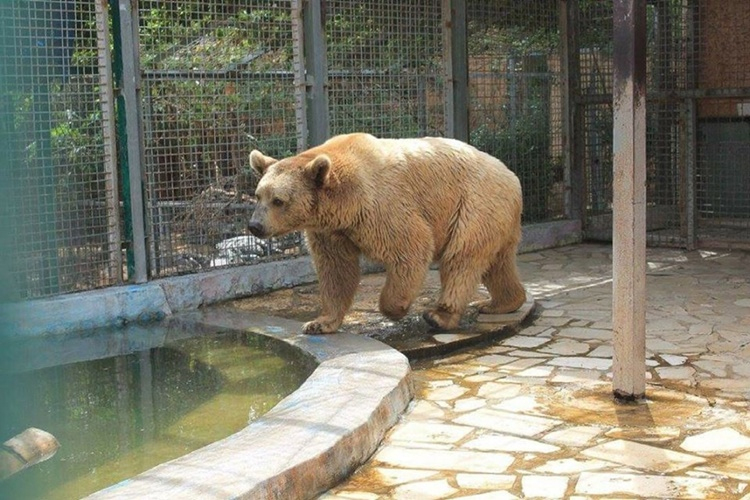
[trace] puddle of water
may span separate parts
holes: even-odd
[[[162,329],[158,327],[98,333],[84,336],[29,341],[6,350],[0,365],[0,437],[3,441],[29,427],[37,427],[53,434],[62,445],[55,456],[0,483],[0,499],[68,499],[81,497],[234,433],[265,413],[284,397],[298,388],[315,368],[314,363],[295,349],[279,341],[249,333]]]

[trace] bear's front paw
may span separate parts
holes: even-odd
[[[306,323],[303,327],[303,334],[315,335],[335,333],[342,322],[329,318],[321,317]]]
[[[423,312],[423,318],[431,327],[442,330],[449,330],[457,327],[460,319],[460,314],[452,313],[439,309],[427,311]]]

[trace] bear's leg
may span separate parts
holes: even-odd
[[[477,289],[482,272],[486,267],[477,265],[476,259],[472,259],[467,256],[457,256],[442,261],[440,265],[441,287],[441,294],[436,308],[425,312],[422,316],[428,324],[435,328],[450,329],[457,327],[463,313],[470,299]]]
[[[386,281],[380,295],[379,306],[381,313],[393,321],[403,318],[407,313],[410,307],[420,290],[425,278],[429,265],[428,259],[424,259],[424,262],[402,263],[386,266]]]
[[[514,249],[499,253],[495,261],[482,277],[482,281],[490,293],[491,299],[477,303],[480,313],[503,314],[515,311],[521,307],[525,301],[525,292],[519,276],[516,264],[516,253]]]
[[[360,279],[359,250],[349,239],[339,235],[331,234],[324,235],[308,232],[307,237],[308,245],[314,261],[319,281],[321,305],[321,314],[315,319],[305,324],[303,328],[303,333],[310,334],[323,334],[335,332],[343,321],[345,315],[351,306]]]

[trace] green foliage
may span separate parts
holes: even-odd
[[[471,131],[470,142],[477,148],[503,161],[518,177],[522,186],[524,202],[524,221],[530,222],[543,220],[548,217],[547,201],[549,192],[553,182],[553,176],[556,166],[550,153],[549,113],[545,106],[531,106],[528,110],[506,126],[497,127],[491,124],[483,124]]]

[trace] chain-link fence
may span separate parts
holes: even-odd
[[[679,246],[747,245],[750,241],[750,170],[747,166],[750,150],[750,70],[750,52],[740,39],[750,31],[750,7],[746,1],[652,0],[647,4],[647,226],[649,244]],[[612,95],[612,4],[579,1],[580,94],[577,101],[584,107],[582,132],[584,147],[582,155],[587,185],[586,223],[588,237],[611,239],[612,163]]]
[[[363,131],[386,137],[463,134],[476,146],[502,159],[523,181],[526,223],[576,216],[580,211],[587,237],[606,238],[611,234],[612,168],[612,3],[585,0],[481,1],[435,0],[372,2],[297,0],[187,0],[183,2],[79,0],[13,0],[0,4],[0,115],[4,162],[0,214],[5,230],[0,242],[13,286],[4,291],[6,299],[41,297],[134,281],[296,256],[304,252],[300,234],[266,242],[247,236],[245,225],[253,206],[254,177],[248,170],[247,154],[255,147],[275,157],[288,156],[333,134]],[[685,245],[750,243],[750,103],[750,53],[742,37],[750,28],[750,11],[745,0],[654,0],[648,2],[648,231],[651,244]],[[461,82],[456,79],[464,69],[468,77],[468,109],[459,109]],[[466,35],[453,24],[466,17]],[[468,115],[468,131],[457,124]],[[455,54],[465,44],[465,60]]]
[[[560,39],[558,25],[558,9],[555,2],[491,2],[475,0],[467,2],[470,106],[470,143],[500,159],[521,179],[524,198],[524,222],[536,222],[564,216],[563,191],[562,97],[560,75]]]
[[[145,195],[149,228],[149,259],[151,276],[164,276],[236,264],[251,263],[274,257],[297,254],[300,249],[299,235],[269,243],[246,234],[245,227],[253,208],[254,177],[248,170],[248,155],[255,147],[274,157],[288,156],[297,150],[291,1],[188,0],[183,2],[140,1],[138,9],[143,109]]]
[[[347,0],[328,0],[326,4],[326,49],[328,57],[328,93],[330,101],[330,129],[332,135],[358,131],[366,131],[382,137],[444,136],[444,100],[442,78],[441,3],[433,0],[366,2],[354,2]]]
[[[3,291],[4,298],[45,296],[121,283],[120,217],[114,156],[114,135],[107,125],[112,118],[111,75],[103,62],[109,60],[106,15],[100,8],[100,3],[65,0],[27,1],[17,0],[0,3],[0,88],[0,120],[2,127],[3,182],[0,202],[4,236],[3,259],[13,259],[8,266],[10,287]]]

